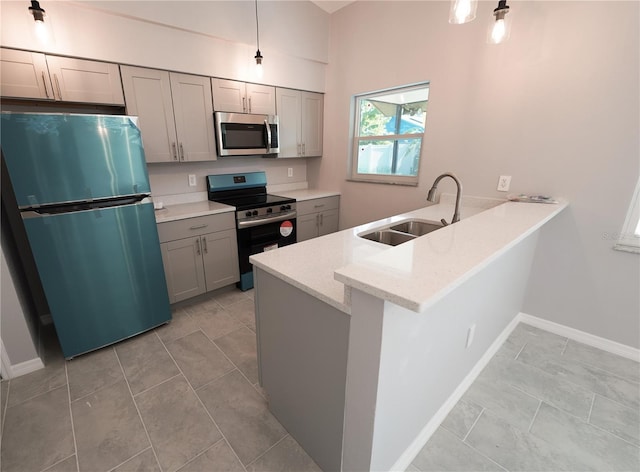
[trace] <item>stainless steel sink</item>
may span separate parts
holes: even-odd
[[[375,231],[359,236],[365,239],[393,246],[395,246],[411,240],[415,239],[415,235],[405,233],[391,230],[387,229],[388,230],[383,230]]]
[[[401,244],[444,227],[444,224],[440,222],[424,220],[408,220],[386,229],[377,230],[367,233],[358,235],[362,238],[381,243],[393,246]]]
[[[415,220],[410,220],[391,227],[390,229],[404,233],[410,234],[416,236],[420,236],[424,235],[441,228],[445,226],[440,222],[433,221]]]

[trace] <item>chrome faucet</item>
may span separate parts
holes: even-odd
[[[462,193],[462,185],[459,179],[452,173],[444,173],[436,178],[431,188],[428,192],[427,201],[435,202],[435,196],[437,188],[438,183],[445,177],[450,177],[455,181],[457,188],[456,200],[454,214],[452,219],[451,224],[458,222],[460,219],[459,210]],[[446,219],[441,219],[442,224],[445,226],[449,224],[444,220]]]

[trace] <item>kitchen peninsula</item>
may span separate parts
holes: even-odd
[[[324,470],[404,470],[462,393],[486,357],[495,351],[512,328],[521,307],[540,228],[565,208],[565,203],[546,205],[468,198],[463,200],[461,221],[395,247],[364,239],[358,235],[389,227],[406,220],[450,220],[454,206],[445,198],[438,204],[252,257],[256,281],[256,313],[260,382],[268,395],[270,410]]]

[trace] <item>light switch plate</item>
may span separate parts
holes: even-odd
[[[497,189],[499,191],[505,192],[509,190],[510,186],[511,178],[511,176],[507,176],[501,175],[498,182]]]
[[[188,185],[191,187],[195,187],[197,184],[196,179],[196,175],[192,174],[189,174],[188,177]]]

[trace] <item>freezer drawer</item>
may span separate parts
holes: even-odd
[[[116,342],[167,322],[171,316],[152,202],[132,205],[28,218],[24,219],[25,226],[64,355],[67,358]]]

